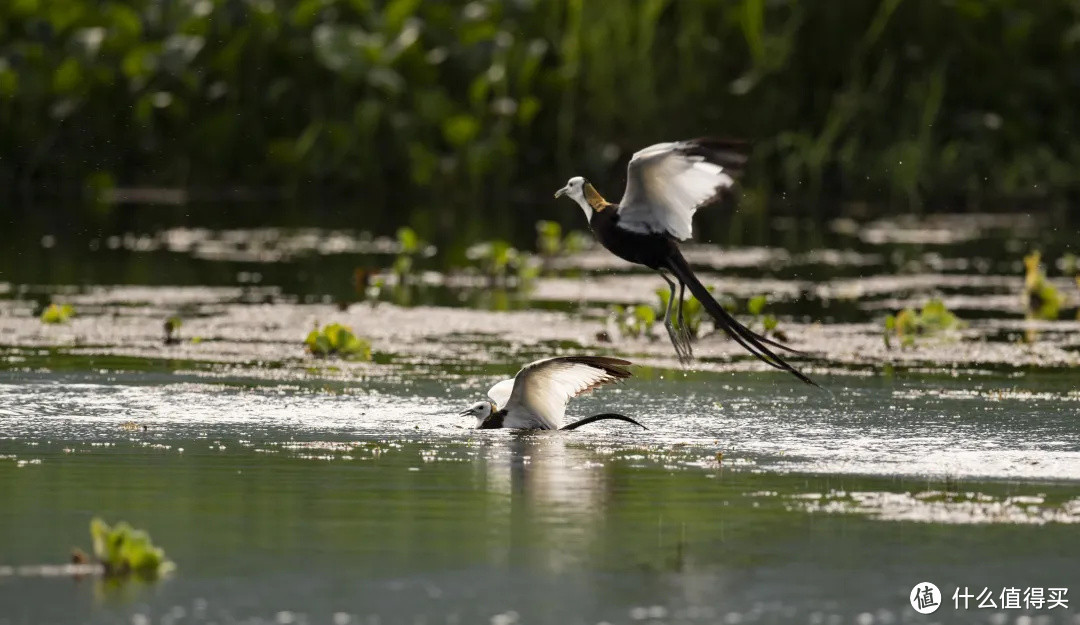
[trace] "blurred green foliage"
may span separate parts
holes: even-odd
[[[517,288],[528,288],[539,275],[541,262],[531,254],[517,249],[504,239],[477,243],[466,249],[466,257],[493,284],[499,286],[513,286]]]
[[[503,226],[533,223],[544,200],[571,174],[585,174],[617,198],[626,157],[649,142],[702,134],[737,136],[756,141],[749,183],[768,194],[810,198],[828,195],[901,203],[973,203],[991,196],[1062,197],[1080,189],[1080,117],[1074,113],[1080,92],[1080,4],[1074,1],[930,0],[801,3],[794,0],[587,2],[582,0],[435,2],[411,0],[13,0],[0,5],[0,193],[104,198],[115,185],[214,189],[244,187],[296,195],[313,191],[361,196],[368,208],[406,207],[404,216],[426,236],[465,229],[462,217],[482,215]]]
[[[747,302],[747,312],[753,317],[755,321],[760,321],[764,335],[772,334],[781,340],[786,340],[786,336],[778,329],[779,321],[773,314],[763,314],[768,301],[767,295],[761,294],[750,298]]]
[[[657,320],[657,312],[650,306],[644,304],[631,306],[614,305],[610,307],[609,314],[613,319],[616,328],[621,336],[653,338],[652,330]]]
[[[164,335],[163,343],[166,345],[171,345],[179,343],[180,341],[178,334],[179,329],[183,324],[182,318],[178,316],[171,316],[163,323]]]
[[[348,360],[370,361],[372,357],[371,345],[367,340],[357,337],[350,327],[335,323],[330,323],[321,329],[317,327],[311,331],[305,339],[304,343],[308,352],[315,356],[324,357],[336,356]]]
[[[1028,318],[1044,320],[1056,320],[1064,303],[1064,297],[1056,287],[1048,280],[1041,261],[1041,252],[1037,250],[1027,255],[1024,259],[1025,271],[1024,296],[1025,311]]]
[[[592,237],[588,234],[579,230],[569,231],[564,238],[562,226],[557,222],[546,220],[536,221],[536,228],[537,236],[536,247],[541,256],[548,260],[558,256],[578,253],[592,246]]]
[[[887,348],[891,348],[891,338],[895,336],[899,340],[902,347],[908,347],[913,346],[917,338],[922,337],[938,336],[947,332],[965,327],[966,324],[947,308],[943,301],[935,298],[927,301],[919,312],[911,308],[906,308],[900,311],[895,315],[889,315],[885,320],[883,338]]]
[[[75,313],[73,306],[69,304],[60,304],[52,303],[42,311],[40,319],[43,323],[50,324],[59,324],[66,323]]]
[[[149,535],[143,531],[135,529],[125,522],[110,526],[97,517],[91,521],[90,527],[94,556],[104,567],[106,577],[127,577],[133,575],[146,580],[152,580],[171,571],[176,566],[167,559],[163,550],[153,545]]]

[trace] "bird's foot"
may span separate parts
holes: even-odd
[[[678,336],[683,345],[683,348],[687,358],[683,364],[687,364],[695,359],[694,358],[692,346],[692,337],[688,328],[684,325],[680,325],[677,329]]]
[[[693,354],[689,339],[688,333],[681,327],[676,329],[672,323],[665,321],[665,328],[666,328],[680,364],[684,366],[693,361]]]

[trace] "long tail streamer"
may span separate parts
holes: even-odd
[[[601,414],[593,415],[563,426],[559,430],[573,430],[585,425],[602,420],[617,420],[627,422],[638,426],[644,429],[649,429],[637,421],[627,416],[615,413],[603,413]]]
[[[821,388],[818,384],[769,349],[768,345],[796,353],[802,353],[760,335],[740,323],[725,310],[712,296],[707,289],[696,277],[683,257],[679,253],[668,260],[668,267],[677,278],[686,285],[725,333],[748,351],[767,364],[781,370],[789,372],[805,383]]]

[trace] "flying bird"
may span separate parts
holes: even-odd
[[[680,361],[686,363],[693,359],[689,333],[682,312],[683,297],[687,287],[726,334],[759,359],[776,368],[787,371],[808,384],[819,386],[775,353],[770,346],[795,353],[800,352],[756,333],[740,323],[719,304],[695,275],[680,251],[678,242],[692,238],[692,218],[697,210],[714,202],[733,186],[746,163],[745,144],[717,139],[698,139],[656,144],[636,152],[628,163],[626,188],[619,204],[607,202],[587,180],[580,176],[572,177],[554,197],[569,196],[580,205],[597,240],[616,256],[657,271],[668,284],[670,291],[664,324]],[[678,282],[678,308],[679,328],[674,327],[671,311]]]
[[[584,425],[602,420],[618,420],[645,427],[630,417],[613,413],[596,414],[564,425],[566,405],[570,399],[602,385],[614,383],[632,376],[626,367],[632,364],[628,361],[614,358],[595,356],[567,356],[538,360],[526,365],[512,378],[498,383],[488,391],[489,401],[478,402],[458,415],[477,417],[477,429],[507,428],[549,430],[572,430]]]

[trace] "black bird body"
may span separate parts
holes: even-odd
[[[740,323],[721,306],[695,275],[679,249],[678,242],[692,237],[692,218],[697,209],[714,202],[733,186],[746,161],[745,145],[721,140],[693,140],[652,145],[634,154],[628,166],[626,190],[619,204],[608,202],[583,177],[573,177],[555,196],[568,195],[581,206],[598,241],[613,254],[629,262],[647,267],[660,273],[672,290],[664,323],[680,361],[687,362],[693,358],[689,335],[681,315],[684,290],[688,288],[723,332],[766,364],[790,373],[808,384],[818,385],[771,350],[770,346],[796,353],[793,349],[756,333]],[[674,327],[671,313],[674,301],[678,304],[679,328]],[[676,283],[668,275],[675,277],[680,290],[676,299]]]
[[[654,270],[666,269],[666,260],[673,254],[680,254],[676,241],[668,235],[659,236],[635,232],[619,227],[619,217],[617,205],[608,204],[604,209],[595,211],[590,220],[590,228],[599,243],[615,255],[631,263],[642,265]]]

